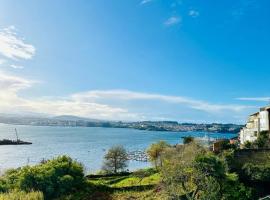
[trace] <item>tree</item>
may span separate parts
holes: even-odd
[[[155,168],[158,169],[158,167],[162,167],[162,154],[165,150],[166,148],[170,147],[170,145],[164,141],[159,141],[159,142],[151,144],[152,145],[148,148],[147,153],[151,162],[154,163]]]
[[[252,143],[250,141],[246,141],[244,144],[244,148],[249,149],[252,147]]]
[[[161,171],[164,189],[169,199],[207,200],[217,200],[221,199],[226,200],[251,199],[251,191],[238,181],[238,175],[228,173],[228,172],[225,160],[224,160],[203,148],[195,143],[191,143],[186,145],[182,145],[177,148],[169,148],[164,154],[164,164]]]
[[[192,142],[194,142],[194,137],[190,136],[186,136],[188,137],[183,137],[183,142],[184,144],[188,144]]]
[[[197,156],[202,155],[206,150],[195,143],[191,143],[184,145],[178,146],[177,148],[173,148],[167,149],[163,156],[164,160],[164,163],[161,169],[161,173],[165,191],[167,194],[169,199],[180,199],[184,197],[189,200],[194,199],[198,199],[198,194],[202,195],[204,192],[214,190],[215,192],[219,190],[219,186],[214,179],[207,176],[202,172],[199,168],[195,167],[195,160]],[[210,195],[208,192],[208,197],[217,195]]]
[[[252,181],[263,182],[265,183],[270,182],[270,164],[268,163],[260,163],[256,164],[252,163],[245,163],[242,168],[243,171],[245,176]]]
[[[105,172],[115,173],[115,174],[119,172],[120,171],[122,171],[129,165],[127,164],[128,160],[128,155],[124,147],[119,145],[120,146],[115,146],[111,147],[107,153],[104,157],[103,170],[107,171]]]

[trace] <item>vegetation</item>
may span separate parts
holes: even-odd
[[[128,165],[127,164],[128,160],[128,156],[126,151],[123,146],[115,146],[111,148],[110,148],[107,153],[104,157],[105,161],[104,159],[103,170],[106,172],[113,173],[117,173],[121,171],[124,171]]]
[[[245,142],[244,147],[244,148],[251,149],[257,149],[266,148],[270,148],[270,143],[269,132],[267,131],[261,131],[258,136],[256,140],[253,142],[248,142],[250,141]]]
[[[27,166],[20,168],[12,170],[7,171],[4,175],[0,180],[0,190],[4,192],[8,192],[15,189],[27,192],[37,191],[41,191],[44,195],[45,199],[51,199],[62,195],[71,193],[76,191],[84,185],[85,181],[82,165],[78,162],[74,161],[68,156],[59,156],[59,157],[37,165],[35,166]]]
[[[251,191],[238,181],[238,175],[228,173],[225,160],[204,149],[195,143],[191,143],[189,144],[180,146],[174,149],[170,149],[164,156],[164,164],[161,171],[164,188],[169,199],[180,199],[184,197],[187,199],[233,199],[237,200],[240,199],[251,199]]]
[[[266,164],[268,165],[260,164],[246,163],[242,168],[245,174],[250,180],[255,181],[266,182],[270,182],[270,163]]]
[[[12,192],[0,194],[0,200],[43,200],[44,198],[43,199],[43,194],[40,192],[31,192],[27,193],[22,191],[10,191]]]
[[[214,153],[192,140],[189,139],[182,145],[171,146],[164,141],[160,141],[151,145],[148,149],[147,152],[155,168],[142,169],[132,172],[125,171],[127,167],[127,151],[121,146],[115,146],[110,149],[104,157],[104,164],[102,173],[85,176],[83,170],[83,166],[79,163],[66,156],[61,156],[51,160],[44,160],[39,164],[35,166],[26,166],[21,168],[8,170],[0,179],[0,199],[21,200],[39,200],[43,199],[66,200],[86,200],[90,199],[109,200],[129,199],[158,200],[172,200],[176,199],[191,200],[252,200],[264,196],[269,195],[270,179],[270,154],[256,150],[255,153],[250,149],[242,151],[236,148],[236,146],[225,143],[222,151],[218,153]],[[263,144],[259,142],[255,144]]]
[[[194,137],[190,136],[186,136],[188,137],[183,137],[183,142],[184,144],[188,144],[192,142],[194,142]]]
[[[148,148],[147,153],[151,162],[153,163],[156,169],[159,169],[157,168],[162,167],[163,161],[162,155],[169,146],[170,148],[170,145],[164,141],[159,141],[159,142],[151,144],[152,145]]]

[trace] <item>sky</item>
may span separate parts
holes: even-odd
[[[208,0],[204,1],[194,0],[78,0],[48,0],[44,1],[28,0],[0,0],[0,113],[36,115],[73,115],[98,119],[131,121],[154,120],[172,120],[180,122],[200,122],[244,123],[248,115],[269,104],[270,94],[269,76],[270,72],[270,0],[234,0],[220,1]]]

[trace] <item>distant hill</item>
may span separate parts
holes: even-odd
[[[28,116],[9,114],[0,114],[0,123],[12,124],[19,125],[47,126],[54,126],[77,127],[96,127],[125,128],[129,128],[142,130],[155,131],[166,131],[181,132],[196,131],[215,132],[234,133],[238,133],[243,126],[234,124],[221,124],[217,123],[207,124],[183,123],[179,123],[175,121],[144,121],[132,122],[110,121],[100,120],[96,119],[92,119],[70,115],[50,116],[43,117],[39,115],[38,116],[28,115]]]
[[[56,116],[51,118],[57,120],[74,121],[87,121],[96,122],[100,122],[103,120],[93,119],[81,117],[70,115],[59,115],[61,116]]]

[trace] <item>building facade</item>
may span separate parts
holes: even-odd
[[[249,116],[248,120],[245,127],[241,129],[239,136],[240,142],[242,144],[243,144],[248,141],[250,142],[254,142],[257,138],[260,132],[263,131],[269,131],[270,123],[270,115],[269,117],[270,110],[270,106],[265,107],[261,108],[260,107],[260,111],[253,114]]]

